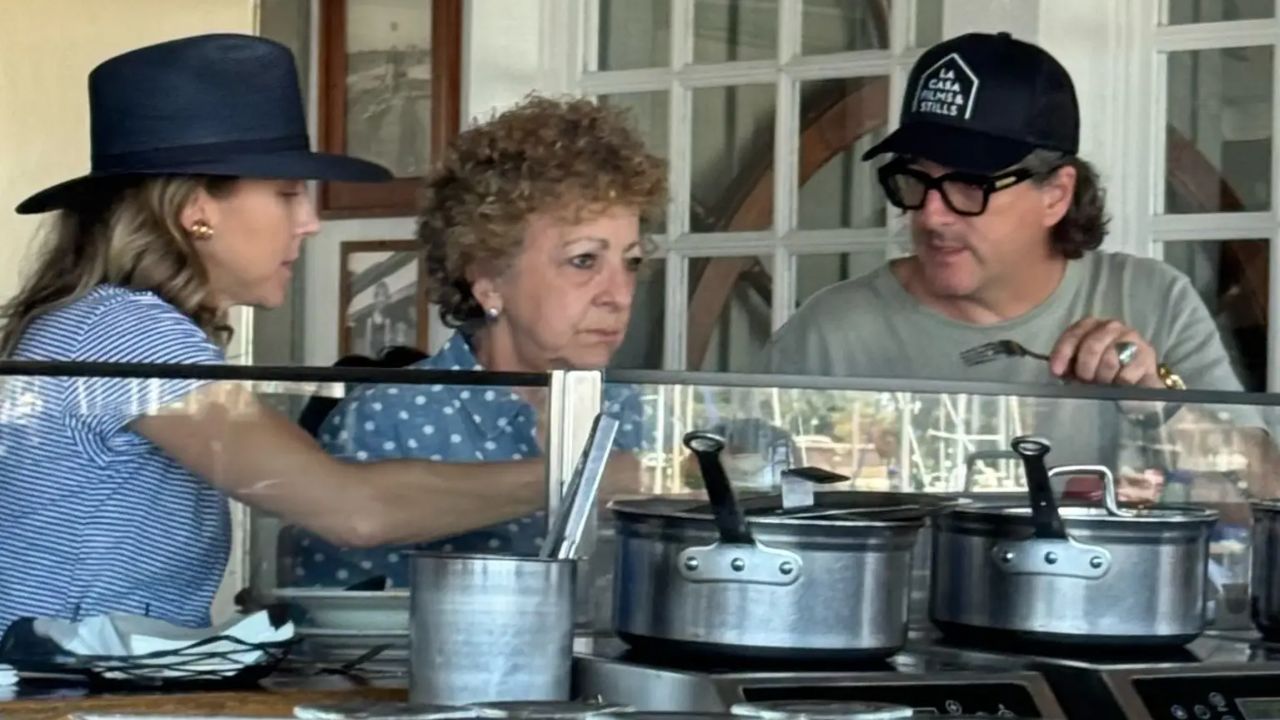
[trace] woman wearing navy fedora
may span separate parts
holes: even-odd
[[[3,385],[0,410],[0,630],[24,615],[76,619],[109,612],[145,615],[192,627],[204,626],[229,553],[229,495],[346,547],[425,541],[528,514],[542,505],[545,489],[538,460],[458,465],[426,461],[346,462],[324,453],[304,431],[236,384],[187,380],[147,381],[101,378],[13,378]],[[38,260],[15,297],[0,312],[0,348],[6,358],[24,360],[223,364],[228,309],[239,304],[270,308],[281,304],[304,239],[316,232],[319,223],[303,182],[310,179],[375,182],[390,179],[386,169],[359,159],[311,152],[292,55],[280,44],[247,35],[207,35],[151,45],[107,60],[89,74],[92,172],[37,193],[19,204],[18,213],[53,212]],[[634,464],[611,463],[611,473],[634,473]]]

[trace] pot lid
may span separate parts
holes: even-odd
[[[760,523],[771,525],[819,524],[858,525],[893,523],[917,523],[927,516],[964,504],[963,500],[936,494],[857,491],[816,492],[811,507],[783,509],[780,496],[776,494],[757,495],[743,498],[738,501],[743,513],[753,524]],[[697,496],[655,496],[641,499],[614,500],[608,506],[616,512],[709,521],[713,518],[711,507],[705,499]]]
[[[559,718],[589,718],[614,713],[626,713],[632,709],[628,706],[595,702],[575,701],[510,701],[478,704],[473,707],[483,711],[483,717],[500,718],[517,718],[521,720],[551,720]]]
[[[740,703],[733,706],[730,711],[735,715],[759,718],[763,720],[893,720],[912,717],[914,713],[913,709],[905,706],[874,702],[799,701],[790,700],[753,703]]]

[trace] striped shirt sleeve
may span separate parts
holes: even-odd
[[[153,295],[137,293],[119,296],[97,309],[78,330],[74,360],[85,362],[206,364],[223,364],[225,355],[192,320],[172,306]],[[139,417],[176,402],[209,380],[190,379],[130,378],[90,377],[70,379],[63,397],[64,415],[73,429],[90,441],[85,449],[91,452],[100,444],[118,451],[136,448],[144,444],[141,438],[128,431],[129,424]]]

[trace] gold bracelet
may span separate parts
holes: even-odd
[[[1157,366],[1157,372],[1158,376],[1166,388],[1173,390],[1185,390],[1186,386],[1184,382],[1168,365],[1162,363]]]

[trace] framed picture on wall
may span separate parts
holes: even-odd
[[[339,345],[340,357],[355,353],[375,358],[389,347],[400,346],[413,347],[426,351],[428,339],[428,304],[421,286],[423,259],[415,241],[372,240],[342,242],[341,247],[339,306],[340,310]]]
[[[320,183],[319,208],[323,217],[413,216],[419,179],[459,128],[462,0],[322,0],[320,5],[319,132],[323,151],[350,154],[380,163],[392,170],[397,179],[389,183],[360,184],[331,182]]]

